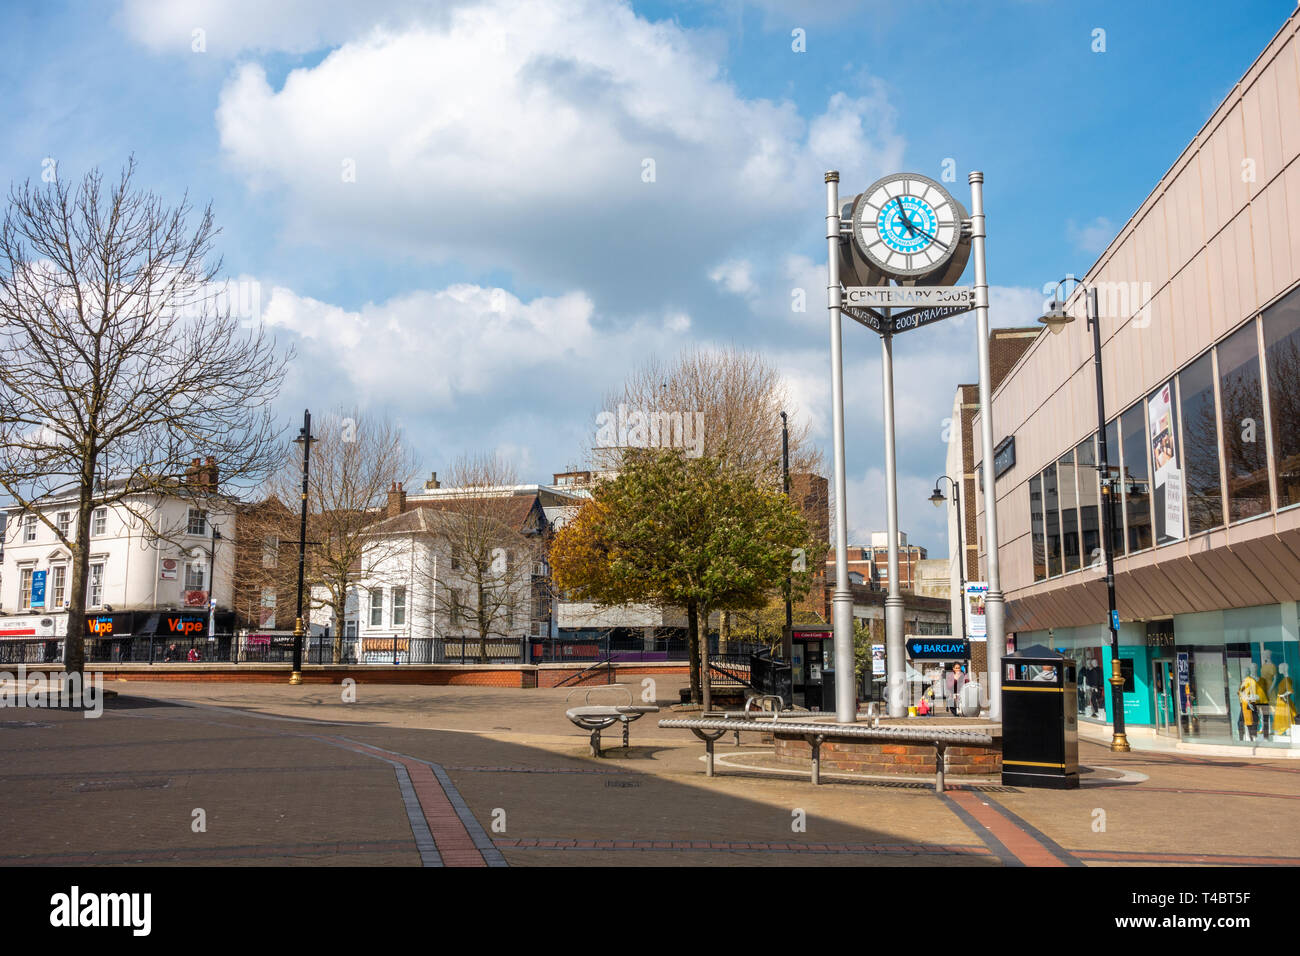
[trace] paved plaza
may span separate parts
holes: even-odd
[[[1056,866],[1300,864],[1300,831],[1291,825],[1300,797],[1297,763],[1142,752],[1121,755],[1088,741],[1079,744],[1084,786],[1074,792],[1005,788],[996,780],[950,783],[947,794],[935,795],[930,779],[865,781],[825,775],[819,788],[797,774],[772,772],[757,738],[718,741],[719,776],[704,776],[703,747],[689,732],[658,729],[653,714],[632,726],[631,749],[623,752],[617,730],[605,732],[606,757],[589,757],[587,736],[563,717],[569,690],[359,685],[350,704],[336,685],[116,682],[100,719],[85,719],[77,712],[11,708],[0,711],[0,864],[365,865],[435,866],[844,865]],[[663,679],[655,690],[666,712],[682,681]]]

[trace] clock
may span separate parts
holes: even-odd
[[[923,278],[941,278],[947,285],[955,282],[963,271],[969,254],[969,241],[963,239],[962,224],[967,215],[961,205],[935,180],[915,173],[897,173],[879,179],[855,199],[852,214],[852,245],[870,271],[911,285]]]

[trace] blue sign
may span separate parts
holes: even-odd
[[[909,638],[906,643],[906,651],[908,659],[939,660],[964,660],[970,658],[970,642],[965,640],[930,638]]]
[[[1118,610],[1113,610],[1111,613],[1111,627],[1117,634],[1120,629],[1120,619]]]
[[[33,571],[31,587],[31,608],[45,608],[46,579],[48,572],[45,570]]]

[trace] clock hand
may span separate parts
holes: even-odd
[[[908,217],[901,201],[901,196],[895,200],[899,214],[905,224],[914,237],[917,233],[917,230]]]

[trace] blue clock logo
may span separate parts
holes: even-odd
[[[934,209],[926,201],[914,196],[901,196],[890,201],[882,207],[877,218],[878,235],[893,251],[909,255],[923,251],[933,242],[938,231],[939,219]]]

